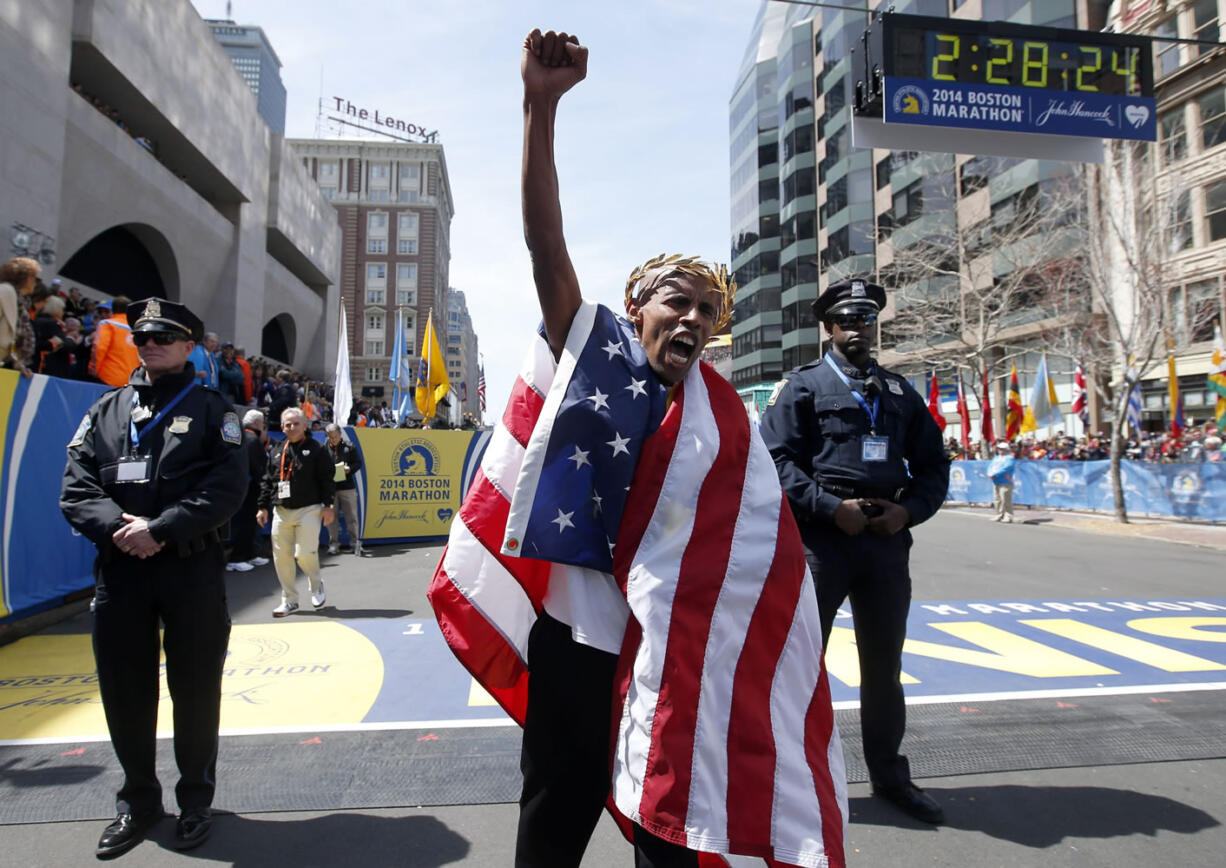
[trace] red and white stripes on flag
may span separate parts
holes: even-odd
[[[619,812],[659,836],[706,853],[701,864],[842,866],[846,811],[845,771],[823,660],[816,598],[797,529],[778,482],[772,460],[730,385],[706,365],[691,370],[659,428],[643,446],[618,535],[614,571],[633,611],[619,663],[612,766],[612,801]],[[526,639],[547,587],[549,564],[500,554],[505,523],[525,450],[550,388],[555,368],[550,350],[539,336],[466,498],[431,586],[430,598],[446,639],[461,661],[514,718],[522,723],[526,701]]]

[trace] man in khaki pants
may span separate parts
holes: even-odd
[[[296,580],[296,566],[307,575],[313,608],[319,609],[326,603],[326,594],[320,574],[318,547],[322,524],[334,522],[334,466],[326,446],[307,436],[307,419],[298,407],[284,409],[280,420],[285,439],[271,448],[261,487],[257,520],[261,527],[266,526],[272,509],[271,538],[274,564],[282,589],[282,602],[273,612],[274,617],[284,617],[300,608]]]

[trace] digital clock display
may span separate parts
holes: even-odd
[[[901,78],[953,83],[1133,97],[1152,96],[1152,64],[1148,40],[1142,37],[1013,25],[1003,23],[899,16],[887,37],[892,70],[886,73]]]

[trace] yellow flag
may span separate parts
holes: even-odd
[[[450,384],[443,355],[433,323],[433,312],[431,311],[427,321],[415,390],[415,402],[420,413],[428,420],[435,415],[438,402],[445,397],[450,389]]]

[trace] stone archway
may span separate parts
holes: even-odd
[[[277,360],[292,365],[294,361],[294,354],[296,347],[296,326],[292,316],[286,312],[272,318],[264,325],[262,333],[260,354],[265,357]]]
[[[133,300],[155,297],[178,301],[180,297],[180,281],[177,259],[169,241],[158,229],[144,223],[129,223],[112,227],[97,234],[71,255],[58,273],[67,281],[76,281],[113,296],[124,295]]]

